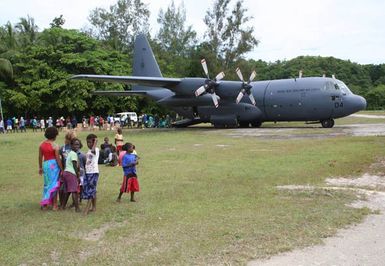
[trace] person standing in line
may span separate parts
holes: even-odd
[[[7,133],[12,133],[12,122],[11,118],[8,118],[6,122],[7,128]]]
[[[41,131],[45,131],[45,120],[43,116],[40,121],[40,127]]]
[[[0,120],[0,133],[1,133],[5,134],[4,123],[3,119],[1,117]]]
[[[53,210],[57,210],[57,192],[60,186],[59,177],[61,170],[62,172],[63,167],[59,157],[59,146],[55,142],[56,138],[58,135],[58,130],[54,127],[50,127],[45,130],[45,134],[46,140],[41,143],[39,147],[39,154],[38,158],[39,170],[39,175],[44,175],[44,185],[43,190],[42,199],[40,203],[42,210],[47,208],[51,204]]]
[[[20,117],[19,125],[20,124],[19,126],[20,130],[20,132],[24,132],[22,131],[26,132],[26,130],[25,119],[22,117]]]
[[[49,117],[48,121],[47,119],[47,125],[48,127],[52,127],[53,125],[53,121],[52,117]]]
[[[88,200],[85,208],[84,209],[84,215],[87,215],[91,211],[96,212],[96,202],[97,186],[99,175],[98,163],[99,155],[99,148],[97,148],[97,136],[94,134],[89,134],[86,139],[87,145],[89,149],[86,155],[86,166],[85,168],[86,172],[83,185],[82,199]]]
[[[117,153],[119,156],[119,153],[122,149],[122,147],[124,143],[124,139],[122,133],[122,129],[119,127],[117,130],[117,134],[115,136],[115,144],[117,149]]]
[[[102,116],[99,116],[98,127],[99,125],[99,131],[104,129],[104,120]]]
[[[19,121],[17,117],[13,117],[12,122],[13,120],[13,132],[16,133],[14,132],[18,133],[19,131]]]
[[[35,116],[32,120],[31,124],[32,126],[33,132],[37,131],[35,132],[37,132],[38,124],[36,117]]]
[[[130,143],[126,143],[124,146],[125,150],[126,148],[126,153],[123,158],[122,163],[123,171],[124,173],[123,180],[117,200],[117,202],[120,202],[122,197],[123,193],[130,193],[130,199],[131,203],[136,201],[134,197],[135,192],[139,192],[139,184],[137,178],[136,170],[136,166],[138,163],[138,156],[133,153],[134,151],[134,145]]]
[[[71,125],[74,130],[78,129],[77,128],[77,120],[75,115],[74,115],[71,120]]]
[[[94,130],[95,121],[95,117],[92,115],[91,115],[89,120],[89,124],[90,130],[94,131],[92,130]]]
[[[110,121],[109,126],[109,130],[112,131],[114,126],[114,120],[113,116],[110,116],[110,120],[108,121]]]

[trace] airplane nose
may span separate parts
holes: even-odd
[[[354,96],[350,98],[349,103],[347,107],[347,111],[351,114],[362,110],[366,109],[367,103],[365,99],[361,96],[357,95],[352,95]]]
[[[366,109],[367,105],[366,99],[365,98],[361,96],[356,96],[358,97],[357,102],[357,108],[358,106],[359,110],[363,110]]]

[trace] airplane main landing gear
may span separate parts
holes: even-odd
[[[249,122],[239,122],[239,127],[242,128],[248,128],[249,126]]]
[[[261,121],[253,121],[252,123],[251,121],[251,126],[257,128],[261,127],[262,123]]]
[[[328,119],[324,120],[321,120],[321,124],[323,128],[332,128],[334,125],[334,120],[332,119]]]

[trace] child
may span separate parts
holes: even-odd
[[[88,201],[84,210],[84,215],[87,215],[89,211],[96,211],[96,194],[97,190],[96,189],[99,176],[98,162],[99,156],[99,150],[97,147],[97,136],[94,134],[89,134],[86,139],[89,150],[86,155],[86,166],[85,168],[86,172],[83,185],[82,198],[88,200]]]
[[[122,163],[123,170],[124,174],[123,180],[118,198],[117,197],[117,202],[121,201],[122,194],[130,192],[131,194],[131,202],[135,202],[134,195],[135,192],[139,192],[139,184],[137,180],[136,170],[136,166],[138,163],[137,156],[133,154],[134,148],[133,150],[134,145],[130,143],[126,143],[124,146],[125,150],[126,148],[126,153],[123,158]]]
[[[79,187],[78,191],[80,196],[79,199],[79,203],[81,203],[82,199],[81,195],[82,195],[84,179],[85,175],[86,156],[84,153],[82,153],[80,149],[84,146],[82,144],[80,141],[80,147],[77,153],[79,160],[79,170],[80,180]]]
[[[118,157],[118,163],[120,167],[122,165],[122,161],[124,156],[126,153],[127,148],[126,147],[128,143],[127,143],[122,146],[122,150],[119,152]]]
[[[117,148],[117,153],[119,154],[122,149],[122,147],[124,139],[122,133],[122,129],[120,128],[117,129],[117,134],[115,136],[115,144]]]
[[[76,213],[80,211],[79,207],[78,190],[78,185],[80,181],[79,166],[79,161],[77,153],[80,148],[81,144],[80,140],[74,137],[71,141],[71,146],[72,150],[68,153],[63,174],[63,179],[65,187],[65,192],[66,192],[64,201],[62,203],[62,209],[65,209],[68,198],[71,192]]]
[[[72,131],[70,131],[66,133],[65,137],[65,141],[63,146],[61,147],[60,148],[59,152],[61,159],[63,167],[66,165],[66,161],[68,153],[71,151],[71,143],[72,139],[76,138],[76,136],[74,132]],[[60,206],[64,206],[68,203],[63,201],[65,201],[65,188],[62,177],[60,180],[60,184],[59,195]]]
[[[118,165],[118,156],[116,152],[116,148],[115,146],[111,146],[111,151],[109,155],[108,156],[108,157],[104,162],[106,166],[113,166],[113,167]]]
[[[39,175],[44,175],[44,182],[43,195],[42,199],[40,203],[42,210],[48,207],[46,205],[52,205],[52,210],[57,210],[57,192],[60,186],[59,177],[60,173],[63,168],[59,155],[59,146],[55,142],[58,132],[55,127],[50,127],[46,129],[44,136],[46,137],[46,140],[41,143],[39,147],[39,154],[38,158],[39,166]]]

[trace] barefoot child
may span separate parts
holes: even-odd
[[[57,210],[57,192],[60,186],[59,177],[61,172],[63,168],[59,155],[59,146],[55,142],[58,132],[55,127],[50,127],[46,129],[44,136],[46,137],[46,140],[41,143],[39,147],[39,155],[38,159],[39,165],[39,175],[44,175],[44,182],[43,195],[42,199],[40,203],[42,209],[46,209],[48,205],[52,205],[52,210]]]
[[[84,179],[85,175],[86,156],[84,153],[82,153],[80,149],[83,147],[81,142],[80,144],[80,148],[77,152],[77,153],[79,160],[79,164],[80,182],[78,191],[79,193],[79,204],[81,203],[82,199],[81,195],[82,195]]]
[[[88,201],[84,210],[84,214],[87,215],[89,211],[96,211],[96,194],[97,190],[96,189],[99,176],[98,162],[99,156],[99,150],[97,147],[97,136],[94,134],[89,134],[86,139],[87,145],[89,149],[86,155],[86,165],[85,170],[86,173],[84,178],[83,187],[82,198],[88,200]]]
[[[71,141],[71,145],[72,149],[67,155],[64,172],[63,173],[63,178],[65,189],[65,198],[62,204],[61,209],[65,209],[69,194],[72,194],[73,203],[75,207],[75,211],[78,212],[80,211],[79,207],[78,186],[80,181],[79,168],[79,161],[77,153],[80,148],[81,144],[80,140],[74,137]]]
[[[123,180],[118,198],[117,197],[117,202],[120,202],[123,193],[129,193],[129,191],[131,196],[130,200],[135,203],[134,194],[135,192],[139,192],[139,184],[137,180],[136,169],[136,165],[138,164],[137,155],[133,154],[134,148],[133,144],[127,142],[124,146],[125,151],[126,149],[126,153],[124,156],[122,160],[122,164],[124,175]]]

